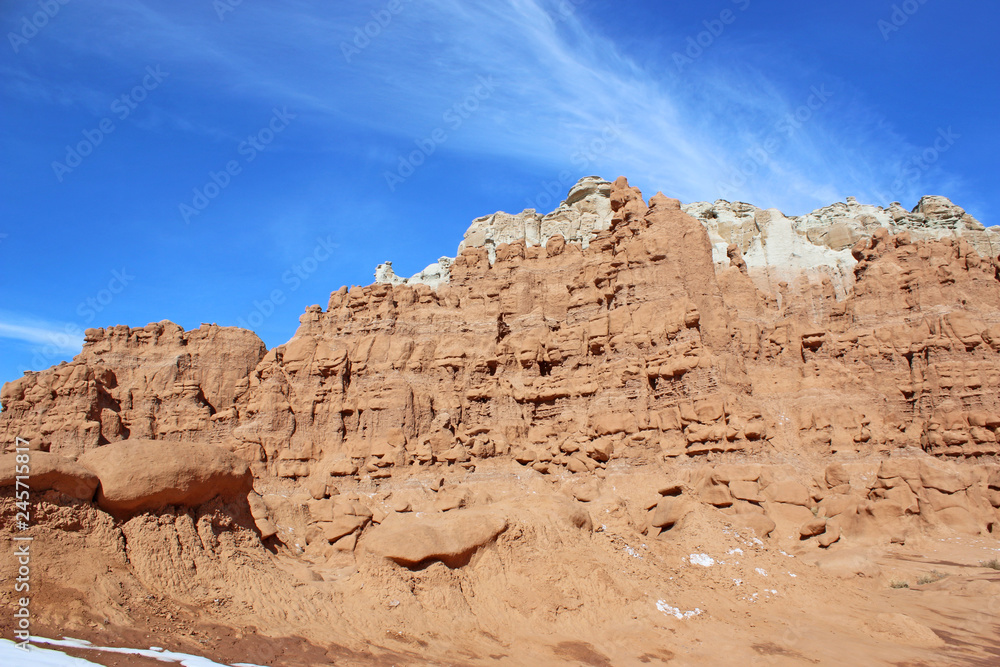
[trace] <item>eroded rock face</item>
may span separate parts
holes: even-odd
[[[392,262],[388,261],[378,266],[375,272],[375,283],[380,284],[403,285],[414,285],[423,284],[435,289],[449,280],[449,271],[453,258],[447,257],[441,257],[436,263],[429,265],[419,273],[409,278],[403,278],[395,274],[392,268]]]
[[[582,179],[573,186],[565,199],[557,209],[546,215],[539,214],[533,209],[528,209],[517,215],[500,212],[473,220],[458,250],[460,256],[467,247],[486,247],[492,264],[498,245],[523,241],[527,247],[539,245],[544,246],[554,236],[561,236],[567,243],[580,243],[585,249],[596,234],[609,228],[612,215],[610,198],[611,183],[595,176]]]
[[[736,204],[709,224],[662,194],[647,200],[623,179],[579,185],[555,218],[492,219],[459,255],[404,282],[383,265],[377,284],[334,292],[327,307],[309,307],[293,340],[267,352],[251,332],[209,326],[187,333],[168,323],[88,332],[87,348],[75,361],[5,385],[0,430],[6,444],[26,436],[35,450],[39,591],[82,592],[76,605],[38,603],[51,627],[96,627],[112,613],[121,628],[143,621],[131,611],[156,605],[155,634],[169,621],[189,637],[191,611],[238,636],[305,637],[324,646],[393,647],[392,660],[411,660],[416,642],[425,660],[454,661],[456,637],[483,639],[465,653],[530,665],[549,652],[524,644],[526,636],[563,637],[553,654],[599,664],[640,664],[655,658],[631,638],[662,648],[664,621],[688,633],[679,645],[694,646],[705,633],[695,615],[742,639],[753,655],[700,656],[706,663],[759,657],[760,627],[784,627],[791,614],[828,634],[831,612],[876,617],[880,634],[921,630],[904,619],[873,616],[871,589],[853,590],[859,576],[888,585],[891,573],[878,551],[1000,536],[1000,258],[979,252],[972,236],[951,233],[964,221],[950,203],[929,197],[917,208],[929,227],[951,230],[937,239],[885,225],[807,223]],[[0,493],[0,513],[13,519],[20,508]],[[780,599],[780,618],[767,613],[769,595]],[[370,656],[322,651],[318,660]]]
[[[327,312],[311,308],[294,340],[272,351],[250,378],[250,403],[234,435],[261,444],[279,476],[329,475],[343,456],[355,460],[361,475],[387,476],[396,465],[445,461],[463,465],[475,458],[511,455],[541,470],[553,465],[593,471],[627,440],[660,450],[660,435],[669,430],[674,448],[741,450],[761,441],[759,431],[728,433],[725,417],[727,398],[743,374],[729,349],[729,314],[715,276],[708,239],[699,222],[681,212],[678,201],[658,196],[649,205],[623,179],[613,187],[621,192],[612,228],[597,234],[586,249],[554,235],[544,247],[519,241],[498,246],[493,264],[485,248],[469,247],[451,265],[451,283],[438,289],[380,284],[333,293]],[[759,416],[748,411],[746,423]]]
[[[592,177],[576,185],[561,208],[534,227],[498,221],[474,225],[439,286],[391,282],[334,291],[327,308],[309,307],[293,340],[268,352],[250,332],[209,327],[186,333],[168,323],[88,332],[88,345],[76,361],[5,385],[3,422],[8,441],[17,435],[71,456],[104,443],[127,438],[191,439],[223,445],[281,478],[311,478],[319,487],[338,477],[386,479],[403,465],[474,467],[481,460],[504,456],[539,471],[593,472],[615,459],[657,460],[741,452],[868,453],[915,447],[944,456],[991,456],[997,453],[1000,369],[1000,259],[982,256],[963,235],[916,241],[917,232],[893,234],[881,211],[849,201],[796,220],[743,205],[714,205],[714,223],[688,215],[677,201],[658,195],[648,202],[623,178],[609,183]],[[892,223],[988,235],[944,198],[924,198],[915,212]],[[829,265],[793,264],[805,257],[802,242],[824,257],[847,257],[831,275]],[[850,267],[850,291],[840,295],[838,281]],[[684,207],[706,219],[709,208]],[[722,255],[713,238],[727,236]],[[772,281],[794,267],[790,281]],[[754,267],[768,271],[763,285]]]
[[[776,209],[760,209],[750,204],[720,200],[713,203],[701,202],[685,205],[684,210],[705,224],[713,245],[713,257],[718,267],[728,267],[727,248],[734,244],[745,260],[754,281],[763,291],[775,292],[780,281],[793,282],[805,275],[824,276],[830,279],[840,299],[852,290],[855,261],[850,252],[852,246],[883,228],[893,234],[909,233],[913,240],[936,240],[952,238],[965,240],[982,258],[996,257],[1000,250],[1000,232],[988,229],[944,196],[925,196],[912,211],[907,211],[896,201],[888,208],[859,204],[854,197],[799,217],[786,216]]]
[[[546,245],[551,238],[559,236],[564,243],[579,243],[585,249],[597,233],[608,228],[611,220],[610,183],[596,176],[589,176],[578,181],[558,208],[547,215],[540,214],[533,209],[526,209],[517,215],[499,212],[473,220],[458,248],[459,256],[467,248],[485,248],[491,265],[495,260],[497,246],[522,241],[526,247]],[[443,257],[435,264],[430,265],[421,272],[409,278],[397,277],[392,269],[392,262],[387,261],[376,268],[374,281],[378,284],[407,285],[415,286],[422,284],[435,288],[450,280],[450,266],[455,258]]]
[[[83,351],[73,361],[5,384],[2,391],[3,411],[0,415],[0,441],[11,447],[18,437],[29,440],[32,446],[73,458],[102,444],[130,438],[180,439],[195,433],[203,440],[225,442],[237,416],[235,405],[237,396],[246,390],[246,377],[264,356],[265,346],[255,334],[245,330],[206,325],[188,332],[168,321],[137,328],[122,326],[87,330]]]

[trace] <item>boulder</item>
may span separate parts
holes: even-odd
[[[811,498],[808,489],[803,485],[792,480],[785,480],[768,485],[764,491],[766,497],[771,501],[776,502],[807,507],[811,506]]]
[[[259,531],[262,539],[267,539],[274,536],[278,533],[278,529],[276,525],[268,519],[264,518],[265,519],[255,519],[255,524]]]
[[[748,528],[752,529],[758,538],[766,538],[773,532],[776,527],[775,522],[766,515],[753,513],[739,514],[737,519]]]
[[[197,506],[217,497],[228,499],[244,499],[252,489],[253,479],[247,463],[230,452],[215,446],[188,442],[129,440],[98,447],[80,457],[79,464],[93,472],[100,480],[96,501],[101,508],[115,514],[135,514],[171,505]]]
[[[823,548],[827,548],[841,539],[841,527],[828,524],[824,533],[818,537],[818,544]]]
[[[507,528],[508,522],[501,514],[489,509],[460,509],[441,514],[411,513],[404,514],[394,513],[368,533],[363,545],[368,552],[405,566],[410,567],[429,561],[440,561],[449,567],[456,568],[465,565],[476,551],[492,541]]]
[[[369,517],[344,514],[329,522],[322,522],[318,524],[323,536],[328,542],[332,543],[345,536],[353,533],[368,523]]]
[[[87,501],[93,500],[99,481],[96,475],[76,462],[56,454],[40,451],[31,451],[27,464],[29,469],[27,482],[32,493],[48,490],[55,490],[74,498]],[[0,455],[0,487],[16,486],[16,476],[17,454]]]
[[[841,464],[835,463],[828,466],[825,471],[825,480],[829,488],[837,487],[846,484],[850,484],[850,475]]]
[[[920,475],[920,481],[925,488],[935,489],[947,494],[952,494],[969,487],[969,482],[956,472],[942,469],[925,464],[921,466]]]
[[[826,530],[826,520],[822,518],[817,518],[803,524],[799,530],[800,537],[803,539],[807,539],[814,536],[823,534]]]
[[[819,508],[821,514],[827,517],[837,516],[843,514],[852,514],[856,513],[858,505],[864,502],[864,498],[857,496],[841,494],[832,494],[825,497],[820,503]]]
[[[729,488],[724,484],[714,484],[710,483],[702,486],[698,491],[700,500],[705,503],[718,507],[730,507],[733,503],[733,498]]]
[[[729,484],[729,489],[733,497],[737,499],[756,503],[763,502],[764,498],[760,493],[759,487],[757,482],[749,481],[731,481]]]
[[[678,522],[686,515],[689,510],[688,502],[680,498],[667,496],[660,499],[653,513],[651,525],[657,528],[670,528]]]

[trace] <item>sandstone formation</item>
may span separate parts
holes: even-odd
[[[87,329],[83,352],[72,361],[40,373],[30,373],[3,386],[0,420],[0,440],[13,445],[17,436],[31,441],[32,446],[74,458],[99,445],[130,438],[179,439],[197,433],[200,440],[221,441],[236,422],[235,397],[245,390],[246,377],[264,356],[265,346],[253,332],[209,325],[187,332],[169,321],[138,328],[118,326],[107,329]]]
[[[71,624],[105,615],[121,626],[136,622],[135,601],[153,599],[171,622],[196,609],[215,627],[239,628],[242,643],[256,629],[333,648],[309,664],[496,663],[632,664],[670,661],[680,651],[705,664],[773,656],[809,661],[840,659],[868,664],[927,663],[942,646],[918,604],[885,597],[892,576],[911,576],[900,549],[940,549],[947,540],[995,550],[1000,532],[1000,267],[996,236],[943,197],[925,197],[911,213],[846,202],[797,218],[728,202],[686,205],[657,193],[648,201],[622,177],[612,183],[591,176],[578,183],[553,213],[494,214],[474,221],[455,256],[405,281],[382,264],[375,285],[335,290],[326,306],[307,307],[294,338],[268,351],[252,332],[206,325],[187,333],[171,323],[89,330],[83,352],[73,361],[4,385],[0,440],[9,449],[18,436],[31,442],[40,506],[39,540],[72,543],[93,556],[102,586],[51,622]],[[987,608],[1000,593],[989,578],[967,578],[939,592]],[[812,633],[832,633],[837,651],[818,654],[797,628],[779,632],[787,616]],[[985,626],[943,629],[971,645],[994,630]],[[89,576],[69,575],[68,590],[84,590]],[[912,573],[913,590],[937,591]],[[762,643],[760,627],[780,638]]]
[[[0,488],[14,487],[18,477],[17,468],[22,465],[27,467],[23,476],[30,484],[30,488],[36,491],[53,490],[72,498],[88,501],[93,500],[99,481],[98,477],[85,467],[70,459],[43,451],[35,451],[19,462],[15,454],[0,455]]]
[[[491,265],[495,260],[497,246],[523,240],[526,246],[545,245],[552,236],[560,235],[565,242],[578,243],[586,249],[596,233],[607,229],[611,222],[610,183],[596,176],[582,178],[570,191],[567,197],[557,209],[546,215],[539,214],[535,209],[527,209],[516,215],[499,212],[473,220],[458,248],[459,256],[467,247],[485,248]],[[450,279],[449,269],[454,258],[442,256],[436,264],[430,265],[421,272],[407,279],[396,276],[392,270],[392,263],[388,261],[376,268],[375,279],[376,284],[409,285],[425,284],[434,288]]]
[[[508,526],[506,520],[490,510],[478,509],[469,509],[440,514],[429,515],[406,513],[393,513],[389,519],[373,530],[366,543],[366,549],[377,555],[407,566],[415,566],[430,560],[438,560],[451,567],[459,567],[465,564],[475,551],[491,541]]]

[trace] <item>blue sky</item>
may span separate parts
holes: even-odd
[[[0,383],[73,357],[86,328],[170,319],[190,329],[204,322],[251,326],[271,348],[289,340],[306,305],[321,304],[341,285],[369,284],[376,264],[391,258],[398,274],[413,274],[443,255],[452,255],[472,218],[498,210],[551,209],[580,176],[627,176],[649,196],[659,190],[685,201],[739,199],[797,215],[847,197],[884,205],[896,199],[911,208],[922,194],[945,194],[990,226],[998,176],[998,6],[969,0],[860,1],[718,0],[697,3],[584,0],[381,0],[346,3],[280,0],[151,1],[9,0],[0,7],[0,151]]]

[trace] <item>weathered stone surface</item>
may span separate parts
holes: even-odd
[[[776,209],[763,210],[746,203],[720,200],[713,203],[701,202],[685,205],[683,210],[701,221],[706,227],[713,245],[713,256],[717,266],[728,267],[734,255],[758,286],[767,291],[780,281],[795,282],[806,274],[827,275],[839,296],[847,296],[853,284],[856,260],[849,251],[857,242],[871,238],[880,228],[894,234],[908,233],[913,240],[962,239],[982,257],[993,257],[1000,246],[1000,233],[995,229],[988,229],[945,197],[929,196],[922,198],[911,212],[894,202],[889,208],[860,204],[851,196],[846,203],[836,203],[800,217],[786,216]]]
[[[327,476],[386,479],[402,466],[474,466],[479,460],[509,456],[538,471],[590,474],[619,458],[648,460],[759,453],[773,448],[810,455],[861,454],[917,447],[942,457],[981,457],[999,454],[1000,398],[994,388],[1000,372],[1000,259],[979,255],[965,234],[984,234],[944,200],[926,199],[912,216],[873,212],[849,201],[791,227],[771,212],[739,206],[687,207],[659,194],[648,201],[622,177],[613,183],[585,178],[551,217],[484,221],[472,227],[444,282],[408,284],[392,281],[334,291],[327,307],[309,307],[293,340],[268,352],[250,332],[209,326],[187,333],[170,324],[91,331],[83,354],[74,362],[5,385],[0,438],[34,437],[33,446],[73,457],[104,442],[127,438],[196,439],[221,444],[283,478]],[[754,278],[754,265],[781,268],[786,253],[805,261],[799,242],[824,253],[847,253],[851,286],[843,291],[827,269],[812,267],[786,281]],[[725,265],[712,261],[713,242],[726,234]],[[832,219],[870,215],[878,220],[841,228]],[[731,264],[729,245],[736,243],[751,273]],[[831,488],[849,481],[833,466],[825,484]]]
[[[800,483],[793,480],[784,480],[767,486],[764,490],[764,493],[767,498],[774,502],[807,507],[811,505],[811,499],[807,488]]]
[[[244,499],[252,489],[253,478],[245,461],[225,450],[211,445],[166,441],[131,440],[98,447],[79,458],[79,464],[92,472],[101,480],[96,499],[100,507],[115,514],[133,514],[170,505],[197,506],[219,496],[228,499]]]
[[[91,471],[70,459],[43,451],[32,451],[27,456],[27,464],[18,463],[16,454],[0,455],[0,488],[15,486],[19,467],[26,466],[25,479],[32,493],[53,489],[73,498],[89,501],[93,499],[99,482],[98,478]]]
[[[824,532],[819,536],[817,541],[820,547],[827,548],[840,540],[842,533],[841,528],[838,526],[827,525]]]
[[[469,509],[439,514],[414,513],[389,515],[382,524],[372,529],[364,543],[364,548],[377,556],[383,557],[405,566],[413,566],[431,560],[439,560],[451,567],[459,567],[465,564],[475,551],[487,544],[508,527],[506,519],[489,510]]]
[[[803,524],[800,528],[799,533],[802,538],[807,538],[822,534],[826,531],[826,520],[822,518],[817,518]]]
[[[758,538],[766,538],[776,529],[776,523],[769,517],[762,514],[757,514],[749,513],[739,515],[738,519],[740,523],[754,531]]]
[[[187,333],[174,323],[162,322],[139,328],[120,326],[103,329],[88,329],[82,352],[70,363],[27,375],[4,385],[0,397],[4,408],[0,416],[0,443],[11,446],[19,436],[37,447],[72,458],[105,443],[131,438],[183,439],[197,433],[200,441],[226,442],[237,421],[236,400],[246,389],[246,378],[264,356],[265,346],[254,333],[241,329],[204,325]]]
[[[668,497],[661,498],[655,508],[651,522],[652,526],[658,528],[668,528],[679,522],[690,509],[690,502],[683,498],[673,497]]]
[[[729,483],[729,490],[734,498],[756,503],[763,502],[764,498],[760,492],[758,482],[735,480]]]
[[[871,212],[853,202],[797,220],[740,205],[686,207],[659,193],[648,200],[623,178],[582,180],[553,215],[486,216],[471,227],[457,257],[407,284],[383,271],[380,283],[334,291],[326,307],[309,306],[292,341],[267,352],[251,332],[208,326],[188,333],[171,324],[89,331],[84,353],[72,363],[27,376],[3,387],[2,438],[32,437],[32,447],[75,456],[111,441],[147,438],[217,443],[251,462],[260,476],[300,480],[313,502],[324,501],[346,482],[371,484],[425,470],[470,471],[492,459],[517,461],[530,474],[578,476],[575,496],[595,502],[599,495],[586,482],[624,462],[646,465],[713,459],[703,472],[685,477],[669,494],[736,514],[753,505],[793,534],[815,512],[844,518],[848,537],[856,521],[896,521],[918,513],[935,522],[964,509],[981,531],[996,521],[985,479],[965,472],[966,462],[998,455],[1000,424],[1000,259],[977,252],[981,231],[945,200],[925,199],[913,214]],[[432,498],[393,498],[398,508],[454,510],[474,504],[472,497],[447,490]],[[883,457],[872,485],[830,460],[833,454]],[[776,452],[817,466],[811,475],[763,474],[760,465]],[[333,502],[315,508],[314,523],[355,522],[356,511]],[[930,466],[923,453],[963,463]],[[815,253],[849,259],[810,264]],[[367,522],[349,532],[363,535]]]
[[[68,590],[66,609],[37,599],[48,627],[125,627],[129,609],[153,609],[157,633],[165,611],[198,609],[203,621],[229,626],[248,642],[253,628],[323,662],[315,647],[377,646],[445,663],[459,654],[525,664],[557,658],[599,664],[637,664],[661,658],[665,626],[673,648],[696,645],[701,626],[679,610],[704,605],[712,625],[735,632],[723,662],[776,654],[821,661],[815,644],[764,643],[768,627],[782,629],[793,616],[841,647],[841,635],[826,632],[844,608],[868,617],[871,604],[903,593],[836,585],[809,564],[819,558],[835,576],[879,576],[875,561],[913,572],[911,556],[893,566],[887,543],[908,543],[945,563],[959,546],[953,532],[975,536],[977,551],[1000,527],[1000,478],[996,466],[1000,416],[1000,258],[977,250],[986,234],[944,201],[926,198],[913,216],[891,206],[892,225],[796,219],[737,205],[699,212],[661,194],[647,201],[626,179],[579,184],[554,215],[487,216],[474,225],[460,252],[404,282],[383,265],[376,285],[334,291],[327,306],[307,307],[294,339],[267,352],[252,333],[208,327],[186,333],[171,324],[88,332],[87,348],[78,360],[5,385],[0,438],[30,437],[33,456],[78,455],[88,464],[130,447],[156,451],[95,466],[102,479],[101,505],[119,517],[43,490],[37,509],[39,593]],[[990,582],[964,576],[939,603],[982,600]],[[189,508],[218,493],[237,501],[248,489],[250,461],[260,491],[246,496],[253,522],[235,502]],[[187,452],[184,440],[222,444],[224,449]],[[820,216],[865,213],[852,201]],[[57,466],[75,485],[81,475],[64,460]],[[646,627],[657,652],[637,651]],[[910,653],[897,659],[932,663],[941,657]],[[856,645],[874,648],[876,638],[861,633]],[[172,502],[186,507],[142,515]],[[193,626],[183,611],[184,645]],[[828,560],[843,551],[860,558]],[[5,517],[19,510],[7,499]]]

